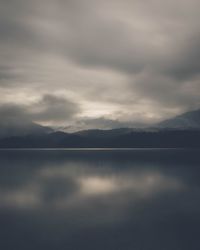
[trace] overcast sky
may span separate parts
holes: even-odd
[[[200,108],[200,102],[200,0],[69,0],[0,0],[0,117],[5,120],[11,117],[27,120],[31,120],[45,125],[62,126],[69,128],[88,128],[92,127],[103,128],[126,126],[143,123],[153,123],[168,118],[185,111]]]

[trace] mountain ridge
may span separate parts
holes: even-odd
[[[145,128],[119,128],[107,130],[96,129],[90,130],[84,130],[71,133],[68,133],[60,131],[54,131],[46,127],[34,125],[37,128],[35,133],[27,133],[32,130],[24,131],[27,132],[20,135],[13,134],[12,136],[0,139],[0,148],[71,148],[75,147],[76,148],[108,148],[112,147],[121,148],[131,147],[136,148],[155,148],[153,147],[163,148],[167,147],[171,148],[176,147],[180,148],[191,147],[200,147],[200,110],[188,112],[158,124],[154,127]],[[186,121],[188,122],[181,123],[181,121]],[[190,119],[192,123],[189,123]]]
[[[24,122],[19,121],[19,122],[14,121],[14,123],[11,118],[11,120],[4,122],[6,121],[1,121],[0,124],[0,139],[9,137],[18,136],[34,135],[44,134],[53,132],[54,131],[52,128],[40,125],[36,123],[28,121]]]
[[[164,128],[189,129],[200,129],[200,109],[195,109],[197,110],[189,111],[174,117],[170,119],[165,120],[157,124],[158,127],[160,128]]]

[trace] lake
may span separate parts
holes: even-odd
[[[0,249],[5,250],[97,250],[200,250],[200,150],[170,149],[100,150],[66,150],[0,150]]]

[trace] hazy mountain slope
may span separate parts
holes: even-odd
[[[26,121],[19,122],[21,121],[16,122],[12,122],[12,120],[8,121],[0,121],[0,138],[3,138],[15,136],[23,136],[31,134],[32,135],[36,135],[48,133],[53,132],[53,131],[51,128],[42,126],[32,122],[24,122]]]
[[[183,129],[200,129],[200,109],[198,110],[187,112],[181,115],[175,117],[171,119],[166,120],[156,125],[157,127],[162,128],[166,128]]]
[[[90,148],[99,147],[151,147],[200,147],[200,110],[188,112],[171,119],[166,120],[156,125],[155,128],[141,129],[134,129],[126,128],[106,130],[90,130],[80,131],[75,133],[55,132],[50,128],[41,126],[31,122],[6,122],[0,121],[0,147],[37,147],[78,147]]]
[[[113,137],[121,135],[124,135],[133,131],[133,129],[129,128],[118,128],[116,129],[103,130],[99,129],[84,130],[73,133],[75,135],[77,135],[83,137],[92,137],[96,138],[107,137]]]
[[[60,132],[53,133],[40,135],[32,135],[20,137],[13,137],[2,139],[0,141],[0,148],[200,148],[200,130],[162,130],[157,132],[132,132],[125,134],[121,135],[117,135],[110,137],[103,135],[99,137],[88,135],[90,136],[83,136],[72,134],[68,134]]]

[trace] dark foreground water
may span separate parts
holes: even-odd
[[[91,150],[77,151],[55,150],[38,150],[34,151],[28,150],[0,151],[0,250],[7,250],[103,250],[200,250],[200,150]]]

